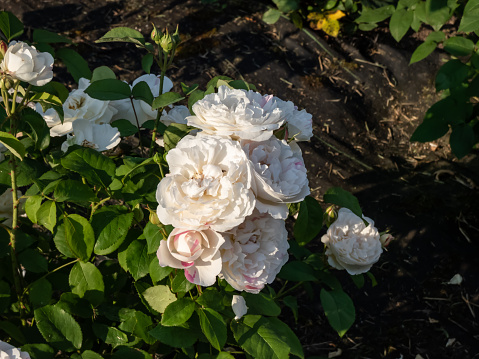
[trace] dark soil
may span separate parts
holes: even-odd
[[[303,344],[307,357],[376,358],[479,358],[479,203],[478,199],[479,163],[477,150],[460,161],[452,156],[446,140],[423,144],[409,142],[410,136],[422,119],[427,108],[438,99],[434,91],[434,76],[446,55],[439,51],[419,63],[408,65],[411,54],[430,29],[422,29],[419,35],[410,34],[397,45],[385,29],[336,38],[328,38],[322,33],[315,33],[319,40],[335,57],[331,57],[305,34],[283,19],[271,26],[262,22],[261,16],[269,4],[265,1],[210,1],[208,5],[194,0],[132,1],[92,0],[0,0],[0,8],[11,11],[31,29],[40,28],[58,32],[73,39],[92,68],[103,65],[111,66],[122,79],[130,80],[142,74],[141,56],[132,44],[94,44],[96,40],[114,26],[131,26],[148,36],[154,22],[158,28],[174,29],[177,23],[185,40],[173,69],[167,74],[179,88],[180,82],[204,86],[215,75],[226,75],[256,84],[259,92],[276,94],[313,114],[316,138],[302,145],[313,195],[320,200],[325,190],[332,186],[340,186],[353,192],[359,199],[365,214],[374,219],[379,230],[389,228],[396,239],[372,270],[379,284],[372,288],[369,279],[363,289],[357,289],[345,273],[339,273],[346,291],[351,295],[356,306],[357,321],[341,340],[329,326],[318,301],[299,293],[302,304],[298,324],[293,323],[286,308],[282,318],[291,323]],[[465,278],[461,285],[447,284],[456,273]],[[71,79],[61,69],[56,72],[61,80]]]

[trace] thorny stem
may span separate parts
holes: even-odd
[[[94,213],[100,205],[101,205],[110,199],[112,197],[108,197],[95,204],[92,204],[92,209],[90,217],[90,221],[91,220]]]
[[[287,281],[280,291],[276,296],[275,299],[279,299],[281,297],[285,296],[285,295],[298,287],[303,284],[303,282],[299,282],[287,290],[283,291],[287,283]]]

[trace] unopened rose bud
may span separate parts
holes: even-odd
[[[0,40],[0,62],[2,61],[6,52],[8,47],[6,43]]]
[[[7,77],[2,77],[0,80],[0,88],[2,89],[9,90],[13,85],[13,80],[11,78]]]
[[[162,35],[158,43],[159,45],[163,50],[163,51],[168,53],[172,50],[174,45],[173,42],[171,35],[168,32],[168,30],[166,30],[166,33]]]
[[[383,248],[388,246],[393,239],[394,241],[394,237],[391,234],[387,233],[384,234],[380,236],[380,241]]]
[[[160,33],[153,23],[153,29],[151,33],[151,39],[156,43],[158,43],[161,37],[161,31]]]
[[[178,24],[175,32],[172,36],[172,39],[175,47],[176,47],[180,44],[181,40],[179,33]]]
[[[338,212],[336,210],[334,205],[332,205],[325,210],[323,217],[323,221],[326,225],[329,228],[332,223],[336,220],[338,216]]]
[[[149,217],[149,221],[153,224],[158,226],[162,225],[162,224],[159,219],[157,215],[154,211],[149,210],[150,214]]]
[[[144,218],[144,214],[142,209],[139,203],[133,208],[134,218],[137,222],[141,222]]]

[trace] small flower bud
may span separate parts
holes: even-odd
[[[0,40],[0,62],[2,61],[6,52],[8,47],[6,43]]]
[[[380,235],[380,241],[383,248],[387,247],[394,238],[391,234],[387,233]]]
[[[334,205],[332,205],[326,209],[323,216],[323,221],[326,225],[329,228],[332,223],[337,219],[338,215],[338,213]]]
[[[166,30],[166,33],[162,35],[158,43],[159,45],[163,50],[165,52],[169,53],[173,48],[174,44],[172,38],[172,37],[168,32],[168,30]]]
[[[152,41],[153,41],[158,44],[161,37],[161,32],[159,32],[157,28],[156,28],[154,24],[151,25],[153,25],[153,29],[151,33],[151,37]]]
[[[150,214],[149,217],[149,221],[153,224],[159,226],[163,225],[162,224],[159,219],[157,215],[154,211],[150,210],[149,209]]]

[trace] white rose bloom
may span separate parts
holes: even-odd
[[[276,102],[271,94],[264,96],[256,92],[236,89],[231,89],[227,86],[220,86],[217,93],[206,95],[203,99],[198,101],[194,104],[192,109],[196,116],[187,117],[188,125],[200,128],[206,134],[228,136],[234,139],[244,139],[256,141],[263,141],[268,139],[273,135],[273,131],[279,129],[283,123],[282,112],[278,107]]]
[[[13,202],[12,189],[7,189],[4,193],[0,195],[0,219],[6,219],[1,223],[11,228],[13,219]],[[19,214],[23,214],[23,200],[20,200]],[[17,197],[20,198],[23,194],[17,190]]]
[[[310,193],[307,173],[299,146],[295,142],[291,142],[289,146],[286,141],[279,140],[275,137],[265,141],[260,142],[248,141],[242,141],[242,147],[250,160],[255,170],[254,174],[253,189],[257,197],[256,208],[263,213],[268,212],[275,218],[287,219],[288,211],[287,203],[293,203],[300,202]]]
[[[5,342],[1,341],[0,342],[0,358],[3,359],[30,359],[30,355],[26,352],[24,352]]]
[[[289,138],[293,138],[297,141],[309,141],[313,134],[312,119],[312,115],[307,112],[304,109],[300,111],[297,108],[291,101],[284,101],[276,97],[273,98],[277,101],[278,108],[279,108],[283,111],[284,117],[287,123],[288,135]]]
[[[374,226],[374,221],[367,217],[363,218],[370,224],[366,227],[362,219],[346,208],[341,208],[338,213],[338,217],[334,223],[328,228],[327,233],[320,239],[326,246],[326,251],[325,253],[328,257],[328,263],[333,267],[337,269],[346,269],[349,274],[354,275],[367,272],[373,264],[377,262],[383,250],[381,245],[379,232]]]
[[[50,129],[50,134],[52,137],[61,136],[71,133],[73,130],[72,123],[78,119],[82,119],[90,121],[96,124],[107,124],[111,122],[113,116],[118,110],[112,106],[110,101],[105,101],[94,99],[83,91],[89,86],[90,82],[89,80],[82,78],[79,81],[79,88],[71,92],[63,105],[64,117],[63,124],[57,122],[53,123]]]
[[[223,263],[221,275],[236,290],[254,293],[259,293],[266,283],[272,283],[282,267],[288,260],[288,234],[283,220],[273,218],[266,214],[261,214],[256,211],[252,215],[246,218],[244,222],[237,227],[228,232],[229,234],[224,233],[225,238],[225,242],[221,248],[221,252]]]
[[[61,121],[59,116],[57,112],[52,108],[48,109],[44,112],[42,107],[40,103],[36,103],[35,105],[35,109],[44,119],[49,128],[59,125],[61,125]]]
[[[216,276],[220,273],[222,266],[221,256],[219,250],[220,246],[224,243],[224,239],[222,235],[210,229],[201,230],[175,228],[170,234],[167,240],[162,240],[158,249],[157,254],[160,266],[168,266],[174,268],[184,269],[185,277],[192,283],[203,286],[212,286],[216,281]]]
[[[1,70],[14,78],[28,83],[35,86],[42,86],[51,81],[53,77],[52,69],[54,60],[51,54],[47,52],[38,52],[35,47],[29,45],[23,42],[12,41],[9,45],[2,62],[0,64],[0,70]]]
[[[100,151],[105,151],[113,148],[119,144],[121,140],[120,133],[117,129],[108,124],[95,124],[88,120],[78,119],[72,123],[72,129],[73,135],[67,134],[67,140],[62,144],[61,149],[64,153],[67,151],[69,146],[76,144],[84,147],[88,147]]]
[[[156,196],[158,202],[157,213],[160,221],[165,224],[169,224],[179,228],[193,228],[201,230],[210,228],[216,231],[226,231],[242,223],[245,217],[252,213],[255,205],[255,196],[251,189],[252,177],[252,170],[251,165],[239,144],[231,139],[215,136],[194,136],[188,135],[179,142],[176,148],[169,151],[166,157],[170,171],[159,183]]]
[[[183,124],[187,124],[187,120],[186,118],[191,115],[189,110],[188,107],[181,105],[174,107],[168,111],[168,113],[167,114],[165,110],[160,119],[161,122],[167,126],[171,125],[173,123]]]
[[[232,304],[232,309],[235,315],[235,320],[238,320],[245,315],[246,315],[248,308],[246,305],[245,299],[241,296],[237,295],[233,295]]]
[[[118,110],[117,114],[113,116],[112,122],[113,121],[121,119],[126,119],[136,126],[137,124],[135,113],[138,118],[138,122],[140,126],[147,121],[156,119],[157,113],[158,110],[152,110],[150,105],[141,100],[136,100],[124,99],[122,100],[112,101],[112,105]],[[154,97],[159,97],[160,81],[160,77],[153,74],[145,74],[134,80],[130,87],[133,88],[138,82],[146,82],[148,85]],[[168,92],[173,88],[173,84],[171,80],[165,76],[164,78],[163,89],[162,93]]]

